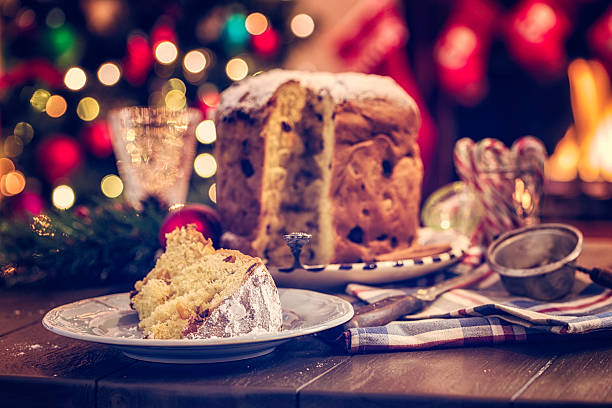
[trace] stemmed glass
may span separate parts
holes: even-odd
[[[125,197],[127,202],[135,208],[140,208],[141,200],[153,195],[166,205],[171,206],[184,203],[186,199],[196,146],[195,127],[201,119],[201,113],[194,109],[172,110],[165,108],[129,107],[111,112],[110,119],[113,130],[112,142],[120,175],[125,184]]]

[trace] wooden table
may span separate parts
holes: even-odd
[[[63,338],[44,329],[40,322],[44,313],[52,307],[83,298],[110,293],[110,288],[46,293],[27,291],[0,291],[0,407],[69,407],[186,407],[195,406],[216,407],[241,406],[314,407],[328,406],[357,408],[381,405],[398,406],[557,406],[580,405],[589,406],[612,405],[612,333],[579,341],[556,341],[471,348],[453,348],[413,352],[384,353],[349,356],[325,343],[318,336],[307,336],[285,343],[269,355],[245,361],[207,365],[168,365],[140,362],[127,358],[111,347]],[[599,263],[612,265],[612,237],[587,239],[581,262],[589,267]]]

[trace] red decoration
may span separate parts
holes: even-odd
[[[63,79],[63,73],[50,62],[44,59],[36,58],[18,64],[6,71],[0,78],[0,90],[11,88],[15,86],[20,85],[29,80],[34,79],[45,82],[50,87],[55,88],[61,86]]]
[[[398,7],[398,2],[394,0],[366,0],[358,3],[351,11],[351,18],[344,18],[342,23],[335,28],[334,40],[336,44],[338,55],[343,63],[342,70],[371,73],[390,76],[412,96],[420,111],[422,122],[418,137],[418,142],[426,174],[432,160],[436,139],[435,126],[420,92],[410,68],[411,64],[405,53],[404,46],[408,38],[408,29]]]
[[[66,177],[78,167],[82,159],[82,153],[78,143],[74,139],[64,135],[54,135],[47,138],[39,144],[36,153],[38,164],[45,178],[51,182],[54,182],[61,178]]]
[[[44,199],[38,194],[31,191],[25,191],[11,199],[11,207],[13,214],[25,220],[29,220],[33,216],[39,215],[44,210]]]
[[[279,50],[280,37],[277,31],[269,26],[262,34],[258,35],[251,36],[251,43],[255,51],[259,54],[265,57],[273,56]]]
[[[492,3],[486,0],[461,0],[456,7],[437,40],[434,49],[434,58],[441,87],[463,105],[474,105],[483,99],[487,91],[486,68],[492,35],[497,14],[497,10]]]
[[[203,234],[205,238],[210,238],[217,247],[221,234],[221,226],[220,219],[216,211],[210,207],[200,204],[188,204],[181,208],[171,212],[162,223],[159,234],[159,239],[163,248],[165,248],[166,242],[166,234],[171,232],[177,228],[191,224],[195,224],[197,230]]]
[[[609,73],[612,73],[612,6],[590,27],[588,34],[589,45],[594,52],[602,61],[606,67]]]
[[[555,0],[523,0],[515,8],[509,17],[506,26],[506,40],[510,52],[524,68],[542,77],[552,77],[564,74],[567,58],[564,44],[571,30],[570,22],[565,12]]]
[[[133,85],[142,85],[146,79],[147,75],[153,64],[153,57],[147,38],[141,34],[132,34],[127,41],[127,53],[124,61],[125,77],[128,82]]]
[[[84,128],[81,137],[83,143],[89,152],[95,156],[101,158],[108,157],[112,152],[111,132],[109,124],[103,120],[97,120]]]

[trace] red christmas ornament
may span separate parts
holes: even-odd
[[[66,177],[78,167],[82,159],[82,153],[78,143],[74,139],[64,135],[54,135],[47,138],[39,144],[36,153],[38,164],[44,176],[48,181],[53,182],[61,178]]]
[[[434,49],[434,57],[441,87],[461,103],[465,105],[474,105],[483,99],[487,91],[486,68],[489,50],[495,22],[498,12],[491,2],[484,0],[462,0],[456,7],[437,40]]]
[[[97,120],[84,128],[81,137],[83,143],[89,152],[95,156],[101,158],[108,157],[112,152],[111,132],[109,124],[103,120]]]
[[[278,32],[269,26],[262,34],[256,35],[251,36],[251,43],[255,51],[262,56],[267,57],[272,56],[278,51],[279,47],[279,36]]]
[[[215,210],[208,206],[200,204],[188,204],[181,208],[170,212],[161,225],[159,233],[159,240],[164,249],[166,245],[166,235],[177,228],[191,224],[195,224],[197,230],[202,233],[204,237],[212,239],[214,245],[217,246],[221,235],[221,225],[219,216]]]
[[[515,8],[509,17],[506,26],[506,38],[509,51],[524,68],[541,77],[550,77],[563,75],[567,59],[564,43],[570,33],[571,27],[569,19],[565,12],[555,0],[523,0]]]

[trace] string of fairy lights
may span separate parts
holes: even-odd
[[[160,88],[150,90],[148,101],[150,106],[165,107],[172,110],[184,109],[188,106],[186,81],[192,85],[197,85],[197,106],[208,114],[195,128],[195,137],[202,145],[210,145],[216,141],[215,123],[210,118],[220,99],[220,90],[216,84],[206,80],[206,71],[218,57],[208,48],[181,50],[175,37],[156,42],[150,52],[154,60],[153,70],[158,78],[166,78]],[[34,111],[56,120],[70,114],[75,114],[83,123],[92,122],[105,116],[107,112],[103,102],[93,95],[82,95],[74,107],[62,89],[55,93],[41,87],[32,91],[29,102]],[[15,196],[23,192],[30,179],[16,168],[17,159],[34,136],[34,129],[29,122],[19,122],[14,127],[10,135],[0,142],[0,198]],[[248,39],[261,54],[269,53],[278,47],[278,34],[273,31],[269,19],[262,12],[228,14],[225,25],[234,41]],[[124,78],[130,82],[127,60],[120,61],[106,61],[100,64],[94,72],[88,72],[84,67],[73,65],[66,68],[63,75],[63,85],[68,92],[87,93],[89,84],[96,81],[104,87],[114,87]],[[243,53],[231,57],[225,62],[224,71],[229,80],[237,81],[258,73],[256,64],[252,64],[249,55]],[[66,179],[52,188],[51,202],[57,209],[69,209],[74,205],[77,198],[75,190]],[[291,16],[289,27],[295,38],[307,38],[315,31],[315,23],[312,17],[302,12]],[[217,163],[213,154],[206,152],[196,155],[193,164],[194,174],[205,179],[213,178],[217,170]],[[117,174],[107,174],[102,177],[99,188],[103,195],[111,199],[122,196],[124,184]],[[62,9],[54,8],[47,13],[45,21],[50,29],[61,29],[66,19]],[[18,25],[28,25],[35,17],[34,12],[28,9],[18,15]],[[128,38],[128,48],[142,46],[142,35],[137,33]],[[216,186],[213,182],[208,189],[208,197],[216,203]],[[180,65],[183,79],[177,77],[175,68]]]

